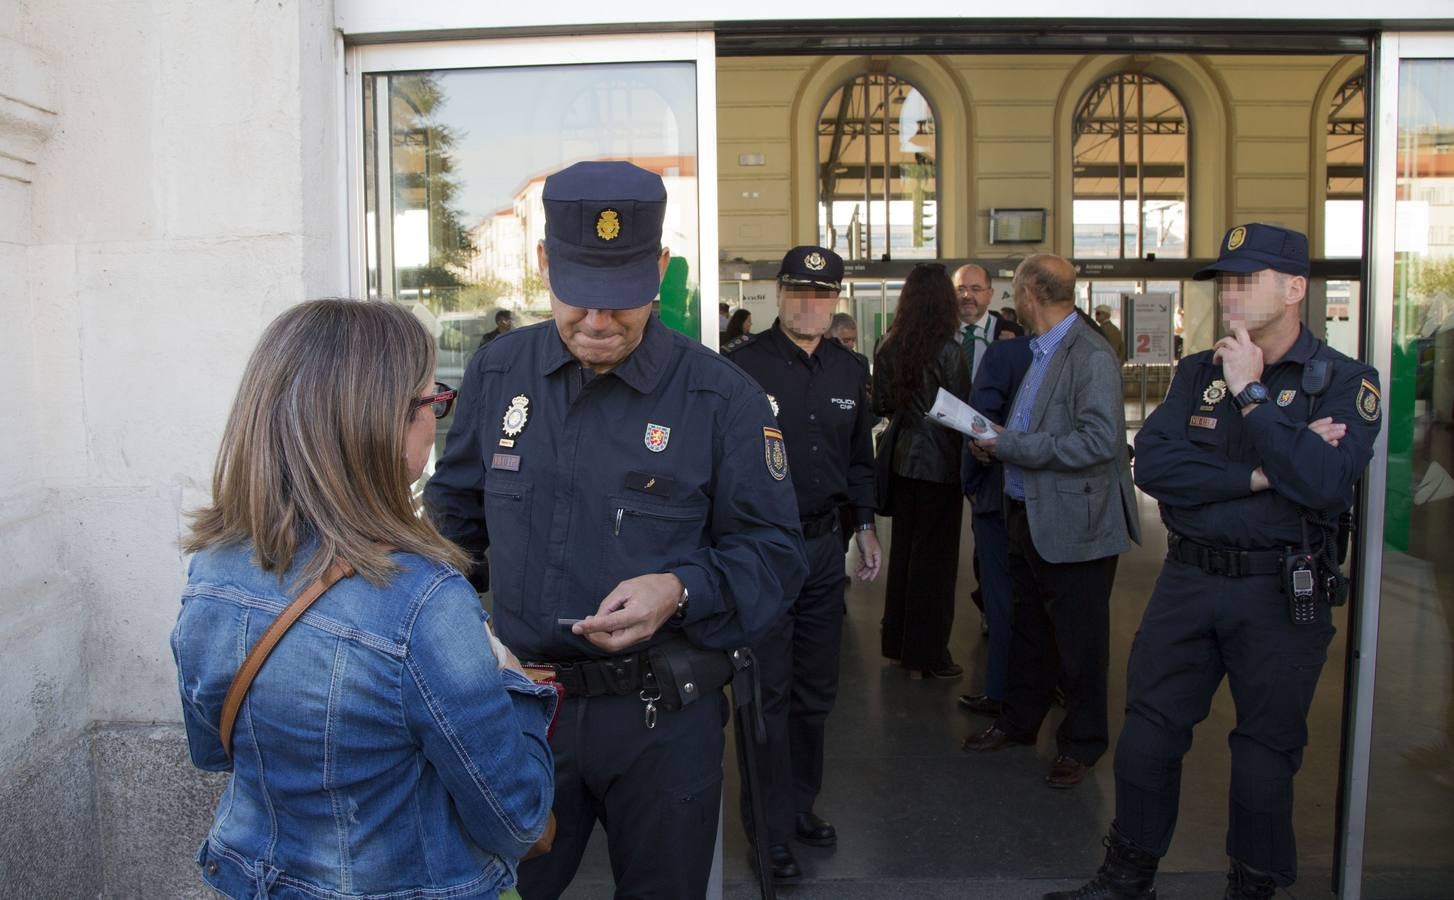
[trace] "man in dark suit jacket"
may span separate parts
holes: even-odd
[[[972,522],[979,581],[989,633],[990,645],[983,693],[960,695],[959,705],[980,715],[999,716],[1008,678],[1012,600],[1008,558],[1008,535],[1004,518],[1003,465],[984,454],[976,458],[973,444],[967,441],[963,466],[963,489],[972,506]],[[1000,426],[1007,421],[1013,398],[1033,360],[1028,338],[1023,336],[991,344],[985,351],[978,373],[973,380],[969,404]]]
[[[993,289],[988,271],[979,265],[967,264],[956,270],[953,276],[960,320],[959,339],[971,368],[971,378],[975,375],[987,349],[995,341],[1021,336],[1025,332],[1021,326],[1006,319],[998,313],[988,311],[993,295]]]

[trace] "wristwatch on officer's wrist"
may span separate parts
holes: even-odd
[[[857,525],[856,524],[854,531],[856,532],[875,531],[876,527],[874,523],[862,523]]]
[[[687,614],[689,603],[689,591],[684,584],[680,598],[677,601],[675,613],[671,617],[669,621],[674,624],[680,624],[684,621]]]
[[[1241,411],[1252,405],[1266,403],[1269,399],[1268,389],[1259,381],[1252,381],[1244,389],[1233,397],[1233,403],[1237,410]]]

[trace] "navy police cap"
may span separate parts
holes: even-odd
[[[667,198],[661,176],[624,161],[590,161],[577,163],[546,178],[542,196],[546,217],[545,240],[548,278],[553,295],[570,306],[598,309],[630,309],[650,303],[659,293],[661,276],[659,266],[662,229]]]
[[[786,285],[815,287],[839,292],[844,269],[842,258],[832,250],[817,246],[806,245],[792,248],[784,255],[777,276],[779,282]]]
[[[1251,223],[1230,228],[1222,241],[1219,259],[1195,272],[1194,280],[1209,280],[1219,273],[1250,273],[1270,269],[1292,275],[1309,276],[1310,270],[1307,238],[1303,233],[1277,226],[1259,223]]]

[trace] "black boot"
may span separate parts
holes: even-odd
[[[1233,858],[1230,862],[1230,868],[1228,874],[1228,883],[1223,900],[1269,900],[1274,897],[1277,887],[1275,879],[1268,873],[1250,867]]]
[[[1159,858],[1138,849],[1117,832],[1113,825],[1103,842],[1107,848],[1105,860],[1093,879],[1078,889],[1044,894],[1044,900],[1157,900],[1153,884]]]

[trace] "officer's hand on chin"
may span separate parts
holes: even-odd
[[[617,585],[602,601],[596,613],[573,625],[572,633],[584,636],[594,645],[611,652],[621,651],[647,640],[675,614],[683,591],[682,581],[674,574],[648,574],[625,580]]]
[[[1262,349],[1253,342],[1244,326],[1236,325],[1232,334],[1224,337],[1216,343],[1213,360],[1221,364],[1228,390],[1234,396],[1242,391],[1251,382],[1260,380],[1264,366]]]

